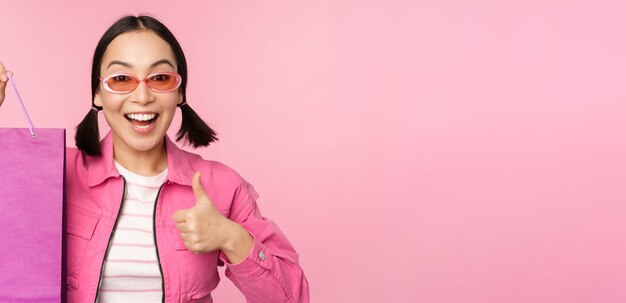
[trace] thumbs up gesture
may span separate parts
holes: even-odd
[[[196,201],[195,206],[191,208],[178,210],[173,215],[178,230],[187,248],[191,251],[197,253],[207,253],[218,249],[225,253],[231,263],[237,263],[247,257],[253,245],[253,241],[252,237],[245,228],[233,221],[223,216],[219,210],[214,205],[206,193],[200,181],[200,173],[196,172],[193,177],[192,185]]]

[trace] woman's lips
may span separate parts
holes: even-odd
[[[130,113],[124,115],[129,122],[131,126],[136,132],[141,133],[147,133],[151,131],[156,125],[156,121],[158,118],[158,114],[154,113]]]

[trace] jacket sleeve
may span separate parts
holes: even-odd
[[[301,267],[298,262],[298,255],[293,247],[286,237],[272,221],[263,217],[255,201],[259,196],[251,185],[244,180],[242,184],[236,190],[230,214],[230,219],[242,225],[254,238],[254,245],[248,257],[238,264],[231,264],[224,254],[220,252],[220,259],[227,266],[226,275],[246,297],[247,301],[255,303],[264,302],[292,302],[296,303],[309,302],[309,292],[308,283]]]

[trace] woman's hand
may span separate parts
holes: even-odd
[[[247,258],[253,246],[253,238],[244,227],[225,217],[221,213],[215,206],[209,198],[203,188],[200,181],[200,173],[196,172],[193,177],[192,184],[196,200],[195,206],[191,208],[178,210],[173,214],[173,218],[176,222],[176,226],[186,246],[190,251],[198,253],[207,253],[218,249],[222,251],[231,263],[235,264],[240,262]]]
[[[0,106],[1,106],[4,100],[5,96],[5,90],[8,80],[7,71],[1,61],[0,64]]]

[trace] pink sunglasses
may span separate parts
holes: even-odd
[[[170,72],[159,72],[147,76],[146,78],[141,79],[131,74],[117,73],[119,74],[113,74],[103,77],[99,77],[106,90],[112,93],[123,94],[132,92],[138,87],[141,82],[145,82],[149,89],[155,92],[169,92],[177,89],[180,87],[182,79],[179,74]]]

